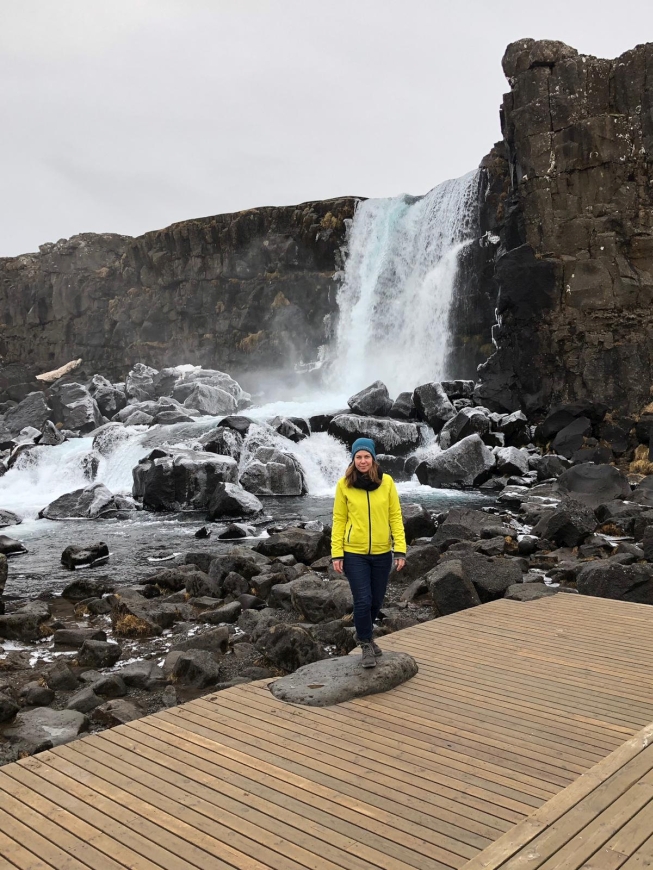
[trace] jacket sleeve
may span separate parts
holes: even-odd
[[[332,559],[339,559],[343,558],[344,552],[344,545],[345,531],[348,515],[347,502],[343,491],[341,482],[339,480],[336,489],[333,511],[331,542],[331,555]]]
[[[405,556],[406,552],[406,544],[404,527],[400,503],[395,483],[392,480],[389,495],[389,522],[394,545],[393,549],[396,556]]]

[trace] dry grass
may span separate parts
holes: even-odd
[[[342,224],[342,220],[334,216],[330,211],[325,214],[320,223],[321,227],[324,229],[338,229]]]
[[[145,637],[152,635],[151,627],[146,621],[137,617],[132,614],[128,614],[118,618],[114,626],[114,633],[119,636],[126,637]]]
[[[272,308],[275,309],[291,305],[289,301],[282,291],[279,291],[276,295],[272,303]]]
[[[613,522],[606,522],[598,527],[596,531],[598,533],[610,536],[618,537],[623,535],[623,530],[617,525]]]
[[[634,456],[635,456],[633,463],[631,462],[628,469],[630,473],[649,475],[653,474],[653,463],[649,459],[649,446],[641,444],[636,448]]]
[[[247,353],[254,351],[255,349],[265,336],[265,332],[261,330],[259,332],[250,334],[239,342],[238,347],[241,350]]]
[[[53,630],[49,623],[44,622],[38,625],[38,630],[39,636],[43,638],[47,637],[53,634]]]

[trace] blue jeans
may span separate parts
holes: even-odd
[[[344,572],[349,582],[353,597],[354,607],[354,622],[357,636],[360,641],[368,641],[372,639],[374,621],[377,617],[382,605],[393,560],[391,552],[375,555],[367,555],[355,554],[344,552]]]

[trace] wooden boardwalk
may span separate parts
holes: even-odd
[[[653,607],[561,594],[531,604],[501,600],[384,637],[382,647],[409,651],[421,668],[415,679],[390,692],[323,709],[292,706],[274,699],[263,681],[226,690],[0,768],[0,868],[92,870],[214,870],[339,870],[431,870],[530,867],[601,868],[650,866],[623,862],[645,861],[653,830],[650,730],[631,738],[653,721]]]

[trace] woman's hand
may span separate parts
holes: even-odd
[[[343,572],[343,559],[336,559],[332,561],[333,570],[334,569],[337,573],[342,574]]]
[[[398,572],[402,570],[405,566],[406,562],[405,558],[401,557],[395,559],[395,565],[396,569]]]

